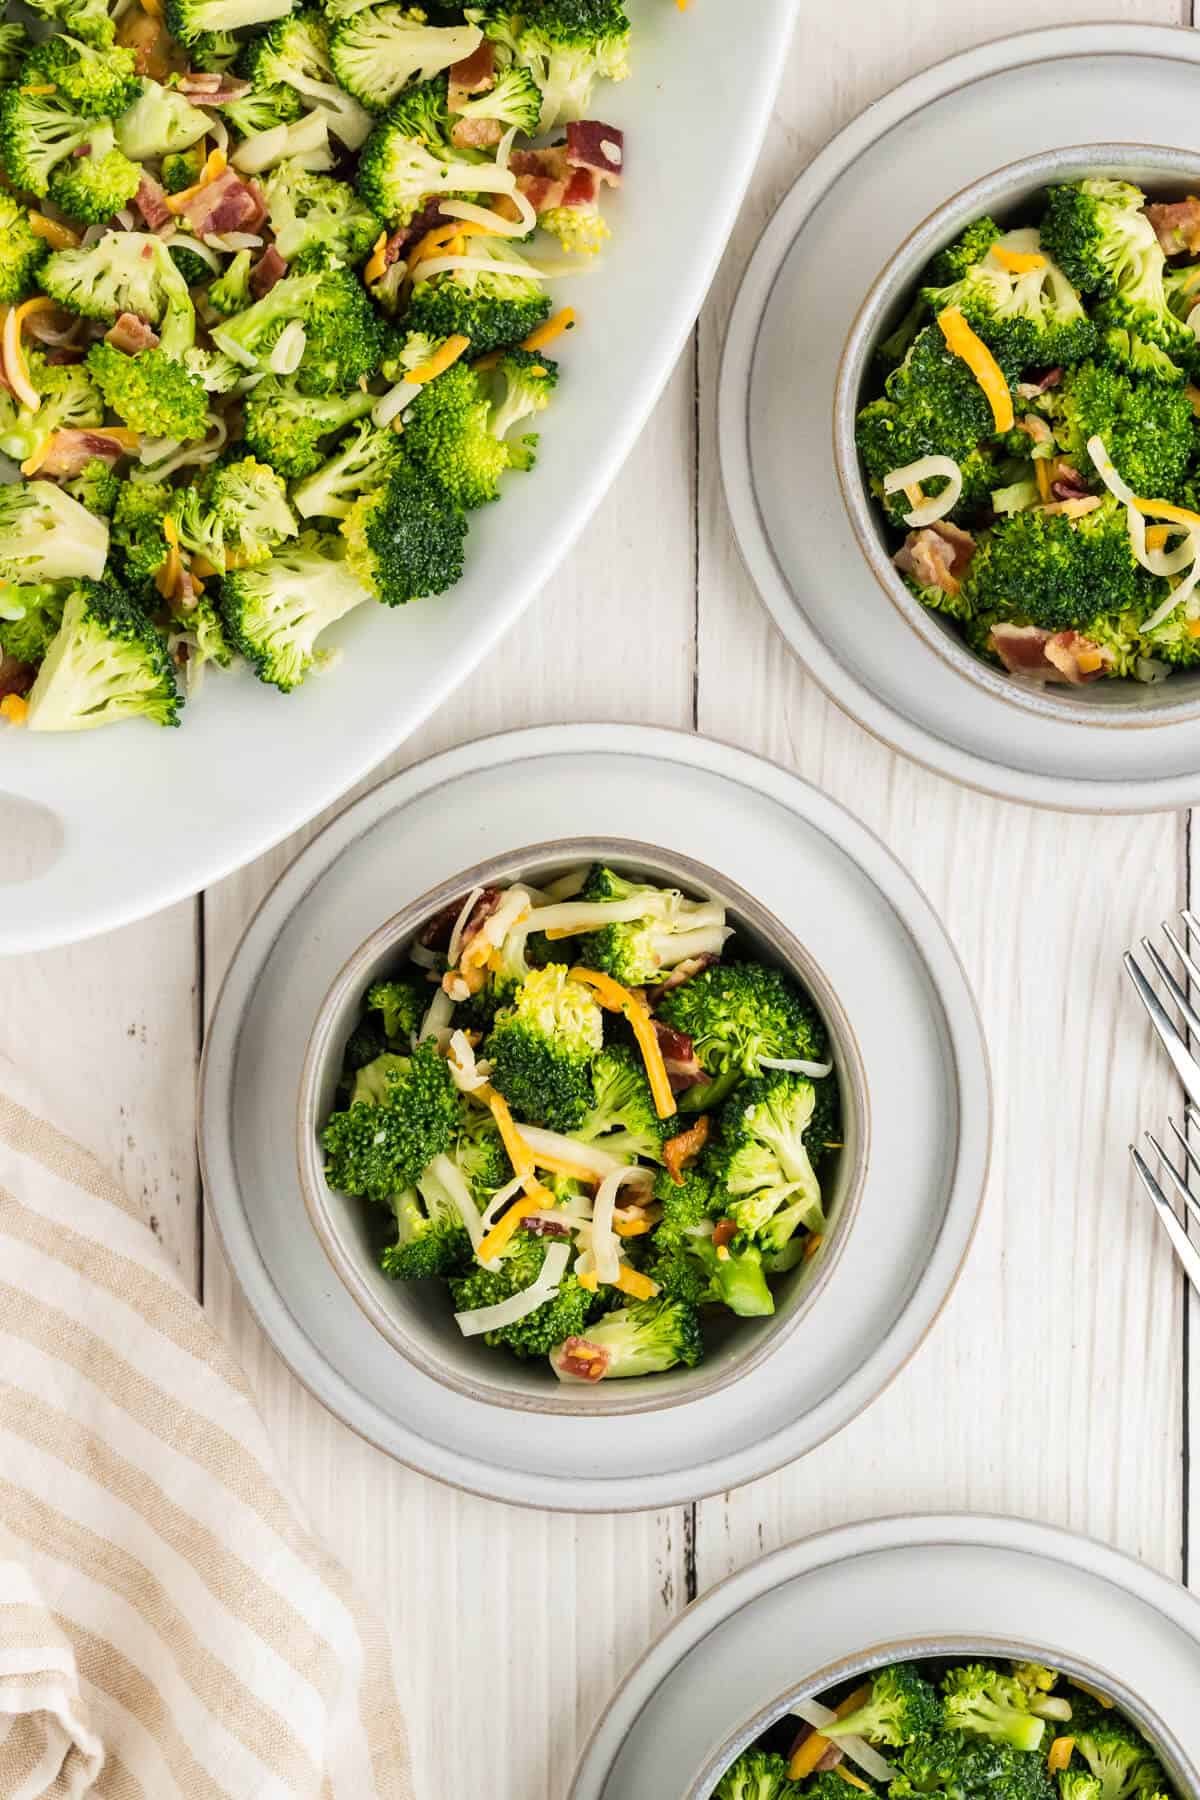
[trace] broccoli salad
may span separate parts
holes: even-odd
[[[329,0],[295,10],[283,0],[29,0],[40,21],[0,24],[0,445],[13,480],[0,489],[0,719],[35,730],[79,730],[135,717],[175,726],[202,673],[238,664],[285,694],[331,658],[320,641],[333,622],[371,601],[392,607],[449,590],[462,576],[468,516],[537,459],[537,423],[559,380],[550,346],[575,324],[573,308],[553,306],[554,282],[586,266],[608,236],[602,200],[623,181],[623,132],[596,117],[604,85],[628,74],[630,23],[618,0],[486,0],[470,6]]]
[[[1154,682],[1200,662],[1200,342],[1200,197],[1149,205],[1140,188],[1119,179],[1089,179],[1048,189],[1029,221],[1006,231],[988,217],[976,221],[931,263],[910,311],[876,352],[878,390],[857,415],[857,445],[870,486],[899,542],[893,560],[910,590],[927,606],[955,622],[973,652],[1021,681],[1079,686],[1110,676]]]
[[[967,1663],[925,1659],[887,1666],[863,1682],[846,1683],[819,1702],[800,1703],[792,1716],[776,1722],[723,1776],[711,1800],[847,1800],[856,1793],[899,1800],[1134,1800],[1175,1800],[1175,1792],[1156,1753],[1137,1728],[1099,1691],[1041,1664],[986,1659]]]
[[[827,1228],[821,1181],[839,1142],[839,1096],[825,1027],[807,995],[775,968],[738,953],[724,907],[596,865],[537,889],[525,883],[476,889],[423,928],[397,978],[372,985],[345,1051],[338,1105],[321,1132],[329,1186],[370,1203],[380,1266],[390,1278],[445,1280],[461,1332],[524,1358],[546,1358],[564,1383],[642,1376],[703,1359],[706,1318],[773,1314],[772,1281],[816,1254]]]

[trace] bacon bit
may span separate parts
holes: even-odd
[[[81,473],[88,461],[97,458],[112,463],[139,448],[140,434],[122,426],[87,429],[67,429],[50,433],[45,441],[33,455],[20,465],[22,474],[28,477],[39,471],[47,476],[68,477]]]
[[[569,166],[591,170],[600,179],[615,187],[621,185],[624,159],[624,133],[617,128],[596,121],[584,120],[567,123],[565,160]]]
[[[55,250],[79,246],[81,241],[80,236],[65,225],[48,217],[35,209],[29,209],[28,222],[33,233],[47,242]]]
[[[946,520],[939,520],[930,525],[910,532],[903,546],[893,557],[894,565],[904,573],[911,574],[922,586],[935,587],[953,597],[961,591],[961,581],[978,547],[972,535]]]
[[[264,297],[287,272],[287,265],[274,244],[270,244],[265,250],[251,271],[248,286],[256,299]]]
[[[554,1220],[537,1217],[527,1217],[522,1222],[522,1228],[525,1233],[535,1236],[569,1238],[571,1234],[570,1226],[564,1221]]]
[[[536,351],[545,347],[565,332],[574,328],[577,322],[577,316],[574,308],[568,305],[526,337],[520,347],[527,351]]]
[[[1200,199],[1190,196],[1181,202],[1145,206],[1145,216],[1153,228],[1163,250],[1168,256],[1195,251],[1200,243]]]
[[[251,82],[233,76],[227,72],[222,73],[190,72],[181,76],[178,83],[179,91],[199,105],[207,107],[221,106],[244,97],[251,89]]]
[[[448,72],[447,109],[452,113],[459,112],[471,97],[490,90],[495,84],[495,47],[490,39],[482,38],[478,46],[471,54],[452,65]]]
[[[165,31],[156,0],[151,0],[151,6],[131,5],[123,12],[117,23],[116,44],[135,50],[135,71],[140,75],[164,82],[181,54]]]
[[[679,1094],[706,1081],[707,1075],[696,1054],[693,1041],[689,1035],[671,1027],[655,1016],[652,1022],[673,1094]]]
[[[27,700],[22,696],[10,691],[0,701],[0,713],[10,725],[18,726],[25,723],[29,709]]]
[[[459,118],[451,128],[451,142],[456,148],[471,149],[489,148],[499,144],[505,132],[499,120],[478,118]]]
[[[1059,458],[1054,461],[1051,477],[1051,493],[1056,500],[1064,500],[1089,497],[1089,490],[1086,482],[1073,465],[1065,459]]]
[[[418,934],[418,941],[422,947],[436,951],[447,951],[453,930],[466,896],[451,902],[428,920]]]
[[[708,1139],[710,1126],[708,1114],[701,1114],[693,1126],[665,1141],[663,1145],[663,1161],[673,1181],[680,1186],[683,1182],[683,1171],[689,1162],[699,1155]]]
[[[712,1240],[714,1247],[719,1250],[728,1246],[738,1233],[738,1227],[735,1221],[729,1218],[723,1218],[717,1224],[714,1230]]]
[[[105,335],[105,341],[114,347],[130,355],[155,347],[159,342],[159,336],[140,316],[124,311]]]
[[[453,334],[428,361],[417,369],[406,372],[404,379],[406,384],[423,385],[433,380],[451,366],[470,347],[470,339],[460,334]]]
[[[663,981],[648,989],[648,998],[652,1005],[657,1005],[663,996],[689,981],[720,959],[713,953],[704,953],[679,963]]]
[[[611,1359],[610,1351],[581,1337],[573,1336],[565,1340],[560,1350],[557,1365],[563,1372],[590,1382],[596,1382],[604,1378]]]

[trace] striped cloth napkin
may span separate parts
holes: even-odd
[[[0,1060],[0,1795],[5,1800],[177,1800],[413,1800],[406,1743],[386,1635],[353,1595],[347,1577],[309,1532],[284,1486],[244,1379],[126,1198],[90,1156],[40,1117],[12,1066]]]

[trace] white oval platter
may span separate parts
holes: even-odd
[[[742,1483],[803,1455],[867,1406],[921,1343],[950,1291],[975,1229],[991,1139],[987,1057],[973,1000],[955,952],[927,902],[887,850],[839,806],[798,778],[743,752],[682,733],[630,726],[574,725],[520,732],[454,749],[383,784],[340,817],[292,864],[252,922],[233,961],[212,1022],[202,1078],[200,1140],[208,1205],[232,1267],[258,1320],[290,1368],[333,1413],[391,1455],[449,1483],[509,1502],[583,1512],[661,1507]],[[474,864],[525,846],[577,836],[630,837],[704,862],[754,893],[802,943],[840,998],[858,1042],[870,1095],[872,1153],[857,1216],[832,1277],[779,1349],[728,1389],[631,1417],[566,1418],[502,1409],[446,1389],[399,1356],[371,1326],[327,1261],[305,1213],[296,1166],[296,1101],[306,1041],[325,992],[350,953],[402,905]]]
[[[198,891],[269,848],[334,801],[404,740],[476,665],[550,577],[608,488],[671,372],[714,273],[757,156],[786,54],[798,0],[757,0],[753,31],[730,32],[721,0],[680,12],[666,0],[634,0],[635,50],[631,78],[597,97],[597,111],[627,132],[629,179],[612,206],[613,239],[595,271],[556,286],[555,297],[576,304],[582,322],[563,350],[564,375],[534,472],[512,479],[500,504],[472,515],[466,578],[449,594],[395,611],[366,605],[328,635],[346,651],[337,669],[286,697],[244,673],[209,680],[175,732],[134,724],[53,739],[9,729],[0,734],[0,954],[34,951],[113,928]]]
[[[730,322],[719,386],[720,449],[725,487],[744,563],[783,635],[832,699],[874,735],[939,773],[1001,797],[1071,810],[1135,812],[1186,806],[1200,798],[1200,721],[1114,733],[1020,713],[967,680],[925,646],[877,584],[853,536],[837,480],[831,445],[836,369],[853,319],[876,277],[902,239],[952,193],[1021,156],[1110,136],[1124,141],[1200,150],[1200,37],[1181,28],[1112,23],[1047,29],[999,40],[946,60],[903,84],[851,122],[807,167],[769,224],[748,267]]]
[[[1185,1775],[1200,1770],[1200,1602],[1175,1583],[1098,1542],[1049,1526],[998,1516],[928,1515],[887,1518],[848,1526],[791,1544],[741,1570],[690,1605],[631,1672],[596,1727],[581,1759],[567,1800],[689,1800],[699,1778],[736,1750],[746,1723],[812,1675],[886,1645],[892,1651],[949,1640],[1037,1646],[1108,1675],[1112,1692],[1140,1695],[1174,1738]]]

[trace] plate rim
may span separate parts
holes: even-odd
[[[1097,20],[1000,35],[932,63],[868,104],[826,141],[787,189],[758,237],[740,281],[723,338],[717,384],[717,443],[722,485],[738,555],[747,578],[789,650],[834,705],[876,741],[920,767],[976,793],[1045,810],[1108,815],[1174,811],[1200,802],[1200,773],[1125,782],[1012,770],[909,720],[871,690],[808,623],[779,564],[758,503],[749,438],[749,396],[764,317],[782,267],[811,214],[830,189],[880,139],[930,103],[989,76],[1041,63],[1125,55],[1158,59],[1169,52],[1177,60],[1200,64],[1200,42],[1193,27],[1163,23]]]
[[[1169,1576],[1099,1538],[1044,1521],[1006,1513],[920,1510],[885,1513],[794,1538],[720,1578],[665,1625],[631,1666],[596,1719],[579,1753],[566,1800],[601,1800],[614,1764],[595,1769],[587,1767],[600,1752],[602,1733],[620,1717],[624,1737],[682,1661],[725,1622],[754,1604],[779,1583],[867,1555],[946,1545],[1012,1551],[1066,1564],[1121,1588],[1165,1616],[1200,1646],[1200,1597]],[[647,1678],[674,1642],[678,1652],[647,1688]]]
[[[977,999],[956,945],[927,895],[883,839],[820,787],[782,765],[736,745],[680,728],[608,722],[581,722],[519,728],[438,751],[379,783],[327,824],[280,874],[245,926],[225,971],[212,1011],[198,1075],[196,1137],[206,1212],[234,1281],[257,1324],[290,1373],[338,1421],[390,1459],[457,1490],[533,1510],[618,1515],[687,1504],[777,1472],[817,1449],[867,1411],[919,1353],[953,1297],[978,1233],[994,1148],[995,1107],[990,1058]],[[434,1468],[384,1441],[324,1393],[291,1351],[298,1340],[308,1346],[310,1364],[329,1371],[334,1388],[355,1391],[324,1358],[284,1299],[260,1251],[242,1202],[231,1140],[219,1122],[228,1118],[228,1091],[246,1008],[235,988],[249,989],[291,919],[334,860],[383,819],[438,786],[511,761],[568,754],[655,756],[748,787],[792,811],[787,801],[746,778],[758,769],[785,787],[804,789],[850,825],[885,861],[915,906],[917,921],[933,932],[947,963],[936,973],[909,919],[901,915],[891,894],[880,889],[925,972],[946,1027],[959,1104],[955,1165],[945,1214],[924,1271],[870,1356],[898,1330],[925,1293],[929,1263],[946,1241],[949,1222],[958,1225],[952,1261],[936,1297],[927,1300],[920,1334],[864,1398],[799,1452],[780,1445],[786,1426],[769,1440],[776,1448],[769,1461],[742,1474],[730,1471],[738,1453],[725,1453],[722,1460],[653,1476],[569,1477],[469,1462],[443,1446],[436,1460],[455,1469]],[[278,922],[270,918],[303,864],[307,880]],[[236,1227],[252,1277],[251,1292],[240,1259],[230,1253],[230,1227]],[[392,789],[408,789],[399,805],[386,803]],[[272,928],[262,947],[252,942],[265,923]],[[958,983],[953,1014],[945,980]],[[879,885],[841,845],[871,886]],[[869,1356],[855,1365],[853,1380]]]
[[[549,532],[543,552],[531,551],[527,575],[505,605],[462,639],[455,653],[445,657],[401,721],[382,718],[376,730],[362,738],[360,750],[331,778],[308,787],[292,806],[283,794],[268,827],[249,841],[240,830],[226,834],[207,859],[189,860],[177,874],[168,867],[133,893],[88,903],[69,928],[40,922],[36,897],[22,906],[20,892],[40,886],[41,880],[2,887],[23,915],[10,924],[0,912],[0,956],[23,955],[79,943],[141,920],[191,898],[268,853],[374,773],[385,758],[396,753],[467,680],[549,584],[596,513],[628,459],[679,362],[709,294],[759,160],[801,10],[802,0],[770,0],[771,8],[744,108],[747,121],[726,164],[705,255],[697,264],[686,303],[663,342],[650,379],[632,393],[621,423],[591,477],[587,505],[572,512],[562,533]],[[13,788],[13,798],[46,805],[46,795]]]

